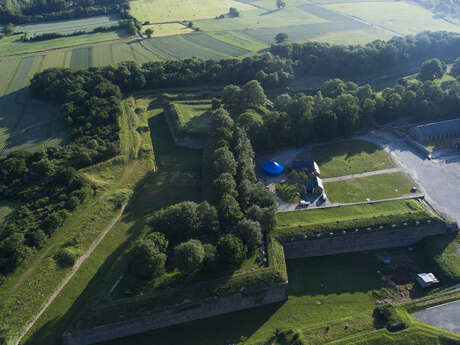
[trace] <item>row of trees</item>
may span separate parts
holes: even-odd
[[[460,55],[460,35],[446,32],[423,32],[415,36],[395,37],[387,42],[378,40],[369,43],[365,45],[345,46],[340,46],[317,42],[295,43],[287,41],[272,45],[271,52],[275,55],[291,60],[297,77],[308,74],[330,75],[332,77],[351,77],[356,78],[375,73],[404,64],[436,57],[451,61]]]
[[[324,83],[320,91],[314,96],[299,93],[293,96],[282,94],[276,97],[273,103],[265,101],[266,97],[263,88],[255,80],[247,84],[242,88],[232,85],[224,87],[222,99],[224,105],[238,125],[247,131],[256,149],[268,149],[280,146],[302,145],[327,138],[349,135],[355,130],[369,126],[375,122],[386,123],[402,117],[412,118],[418,121],[448,117],[457,112],[460,105],[460,82],[451,81],[440,84],[430,79],[442,77],[444,69],[443,64],[436,60],[429,60],[423,66],[418,80],[401,80],[397,86],[385,89],[381,92],[374,92],[370,85],[359,86],[352,82],[345,82],[339,79],[333,79]],[[454,65],[452,73],[457,76],[460,69],[460,58]],[[250,96],[252,101],[242,100],[241,95]],[[251,92],[247,91],[248,85],[252,85]],[[433,70],[433,65],[439,66]]]
[[[20,2],[20,6],[13,6],[7,1],[0,3],[0,23],[5,24],[9,23],[20,24],[49,21],[60,19],[88,17],[100,15],[106,15],[112,13],[121,13],[123,17],[128,13],[129,7],[128,1],[124,0],[77,0],[73,1],[59,0],[32,0],[34,1]]]
[[[220,108],[213,113],[211,134],[208,139],[203,162],[206,178],[204,183],[208,183],[208,189],[214,191],[210,196],[211,204],[206,201],[199,204],[192,202],[183,202],[158,211],[152,217],[149,223],[150,232],[137,242],[132,252],[133,258],[133,267],[140,267],[137,273],[146,278],[151,278],[164,272],[164,268],[168,257],[173,257],[175,265],[180,271],[186,274],[200,270],[226,269],[237,268],[248,255],[252,255],[261,243],[264,235],[274,228],[276,220],[275,215],[276,203],[271,193],[261,184],[256,182],[254,167],[254,154],[251,143],[244,130],[237,126],[227,112]],[[153,241],[148,239],[152,237],[158,238],[160,233],[171,247],[167,250],[162,250],[164,241]]]

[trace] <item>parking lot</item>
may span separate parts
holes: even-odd
[[[460,301],[457,301],[450,303],[429,308],[412,314],[413,317],[422,322],[460,334]]]
[[[450,151],[450,155],[439,156],[431,161],[420,154],[411,146],[406,143],[401,139],[390,133],[386,132],[376,132],[366,138],[384,146],[387,151],[397,165],[411,176],[417,184],[421,187],[421,191],[426,195],[426,199],[433,205],[438,212],[460,223],[460,153]]]

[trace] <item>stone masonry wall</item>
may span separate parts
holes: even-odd
[[[443,234],[456,231],[456,227],[443,224],[433,224],[431,225],[421,225],[408,228],[387,230],[373,230],[370,232],[363,231],[356,233],[349,233],[345,235],[332,237],[283,243],[286,259],[292,259],[336,254],[359,251],[372,250],[412,245],[428,236]]]
[[[287,300],[288,296],[287,291],[288,284],[286,283],[281,285],[272,287],[263,293],[253,296],[245,296],[240,294],[219,298],[214,301],[209,301],[185,310],[172,310],[160,313],[150,317],[144,317],[136,319],[99,326],[91,329],[74,331],[68,331],[63,334],[63,345],[84,345],[97,343],[127,336],[182,323],[206,318],[228,313],[270,304]]]

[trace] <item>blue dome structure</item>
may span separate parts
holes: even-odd
[[[266,174],[270,175],[271,176],[277,176],[281,175],[284,171],[284,167],[280,162],[274,161],[268,161],[264,163],[263,164],[263,168]]]

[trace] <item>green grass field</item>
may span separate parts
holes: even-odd
[[[14,205],[11,204],[11,203],[1,200],[0,201],[0,234],[2,231],[4,223],[7,218],[14,210]]]
[[[395,201],[388,201],[370,204],[365,204],[306,210],[278,213],[277,218],[278,222],[273,236],[287,238],[293,236],[302,236],[306,234],[312,235],[321,232],[327,232],[339,230],[360,228],[384,225],[388,228],[389,224],[400,224],[404,222],[427,219],[432,218],[424,208],[414,200],[399,200]]]
[[[325,5],[326,7],[345,14],[355,16],[373,24],[378,25],[403,35],[414,34],[425,30],[438,31],[445,31],[460,32],[460,26],[446,22],[440,18],[436,18],[433,13],[415,4],[404,2],[355,2]]]
[[[320,169],[322,178],[335,177],[367,172],[372,171],[385,169],[395,167],[389,156],[375,144],[369,142],[358,140],[347,141],[324,145],[314,146],[312,151],[313,159],[318,162]]]
[[[180,125],[179,131],[186,135],[206,135],[209,131],[210,127],[211,103],[206,101],[190,102],[185,101],[181,102],[174,102],[179,118]]]
[[[252,9],[252,6],[244,3],[232,0],[215,1],[195,0],[174,0],[166,2],[159,0],[135,0],[130,3],[130,14],[141,22],[148,21],[155,24],[156,23],[209,18],[213,18],[222,14],[228,13],[230,7],[234,7],[242,11]]]
[[[348,203],[364,201],[368,198],[371,200],[379,200],[393,198],[405,195],[410,195],[410,191],[414,184],[409,178],[408,176],[402,173],[394,173],[390,174],[383,174],[340,181],[325,183],[325,190],[328,197],[331,202]]]

